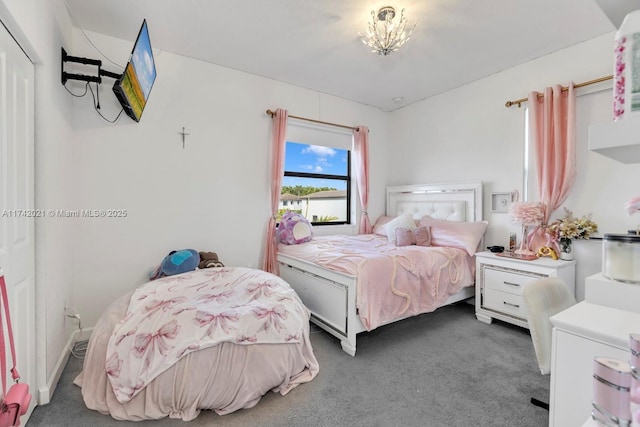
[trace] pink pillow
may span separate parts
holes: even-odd
[[[428,227],[419,227],[415,229],[411,229],[403,227],[396,228],[396,246],[407,246],[411,245],[426,246],[430,246],[431,238]]]
[[[412,230],[416,228],[416,226],[411,214],[406,214],[396,217],[383,226],[387,234],[388,242],[391,243],[396,244],[396,229],[402,227],[407,228]]]
[[[488,226],[488,221],[466,222],[460,222],[441,220],[425,216],[420,220],[420,226],[425,226],[430,228],[431,236],[431,245],[436,246],[441,246],[456,247],[464,250],[471,256],[475,254]]]
[[[431,246],[431,240],[432,240],[430,231],[429,227],[419,226],[414,232],[416,240],[416,245],[421,246]]]
[[[395,230],[396,232],[396,246],[408,246],[416,244],[415,234],[410,228],[400,227]]]

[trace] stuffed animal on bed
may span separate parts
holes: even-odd
[[[203,252],[199,252],[200,260],[198,267],[200,269],[215,267],[224,267],[223,263],[219,261],[217,254],[214,252]]]
[[[200,256],[198,252],[192,249],[184,249],[182,250],[172,251],[162,260],[161,264],[149,273],[149,279],[154,280],[162,277],[174,275],[194,270],[197,268],[200,261]]]
[[[313,239],[313,231],[310,222],[302,215],[298,213],[290,211],[287,211],[282,217],[277,230],[279,241],[287,245],[293,245],[307,242]]]
[[[197,267],[200,260],[198,252],[192,249],[183,249],[185,250],[172,251],[164,258],[161,264],[161,268],[164,275],[168,276],[182,273],[195,270]]]

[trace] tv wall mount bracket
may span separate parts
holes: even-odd
[[[76,80],[80,81],[102,83],[102,77],[107,77],[115,79],[119,79],[122,75],[121,73],[115,73],[108,71],[102,69],[102,61],[68,55],[64,48],[61,48],[61,82],[64,86],[68,80]],[[80,63],[81,64],[94,66],[98,67],[98,74],[94,76],[88,75],[71,73],[65,72],[64,67],[66,62]]]

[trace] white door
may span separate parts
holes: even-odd
[[[34,209],[34,66],[4,27],[0,24],[0,266],[4,271],[8,294],[17,356],[17,365],[22,381],[29,384],[32,395],[36,396],[35,309],[34,219],[37,213]],[[36,403],[34,398],[28,413],[22,419],[23,426]],[[12,365],[9,347],[7,347],[7,367]],[[8,374],[9,387],[12,383]]]

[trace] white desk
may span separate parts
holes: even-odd
[[[601,272],[585,278],[585,301],[592,303],[629,311],[640,312],[640,284],[631,284],[607,279]]]
[[[553,324],[550,396],[550,427],[581,427],[591,412],[592,390],[593,358],[599,356],[611,357],[626,361],[629,361],[629,333],[640,333],[640,313],[615,308],[583,301],[557,314],[550,319]]]

